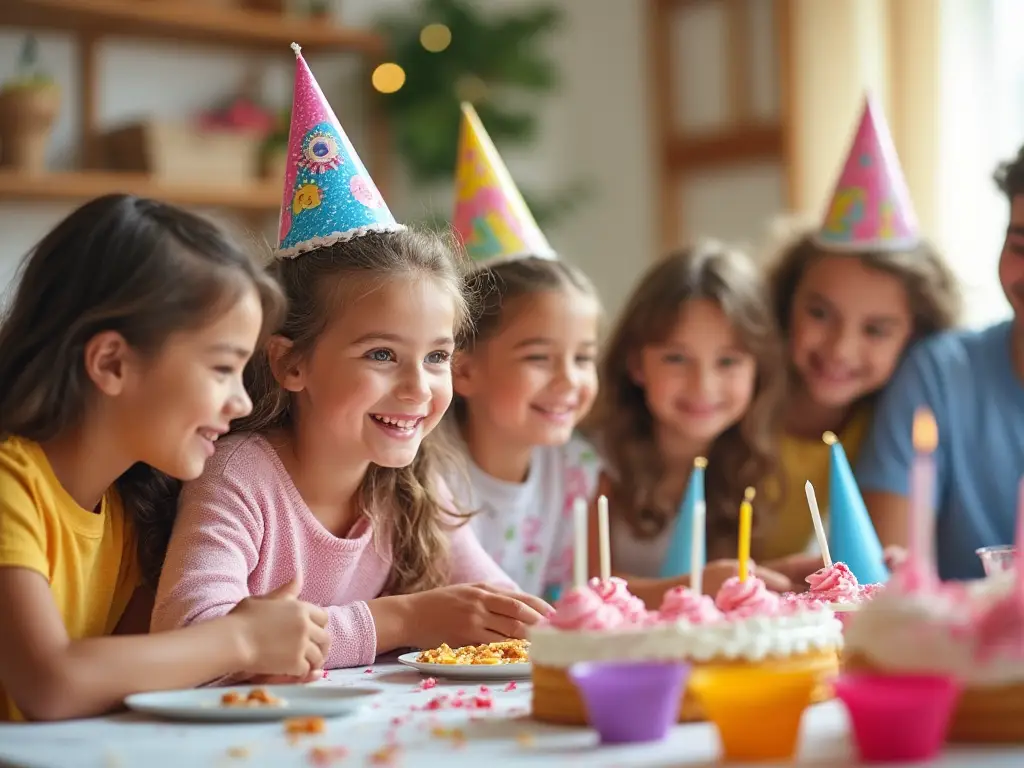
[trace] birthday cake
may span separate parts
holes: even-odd
[[[764,583],[752,575],[745,580],[729,579],[714,599],[681,587],[668,590],[658,611],[647,611],[621,579],[592,580],[588,585],[570,590],[558,603],[553,616],[530,631],[533,689],[532,712],[535,719],[558,724],[584,725],[587,721],[582,700],[567,672],[577,663],[612,661],[684,661],[705,668],[712,666],[813,669],[823,680],[837,671],[837,653],[842,644],[842,626],[826,605],[786,601],[766,589]],[[702,720],[701,710],[692,694],[684,692],[679,721]],[[815,696],[819,700],[828,696],[823,686]]]
[[[825,604],[845,623],[849,614],[859,609],[885,588],[883,584],[860,584],[854,574],[845,563],[839,562],[822,568],[805,578],[808,585],[807,591],[799,593],[788,593],[783,596],[784,600],[806,604]]]
[[[847,670],[892,675],[947,675],[958,681],[962,687],[949,729],[949,740],[986,743],[1007,742],[1024,743],[1024,598],[1013,580],[1001,576],[967,583],[941,583],[936,580],[925,584],[906,585],[899,580],[851,619],[847,631]]]

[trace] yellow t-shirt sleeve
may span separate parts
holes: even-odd
[[[50,570],[46,544],[46,531],[42,513],[25,477],[0,456],[0,567],[7,566],[21,567],[37,571],[49,580]]]

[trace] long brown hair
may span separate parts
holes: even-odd
[[[298,360],[311,353],[330,320],[338,313],[354,289],[364,291],[395,277],[420,277],[433,280],[452,297],[456,307],[456,338],[464,337],[469,325],[469,307],[462,288],[459,254],[452,239],[431,233],[408,230],[396,232],[372,233],[273,263],[272,271],[288,297],[289,311],[277,333],[292,342],[289,354]],[[399,468],[371,465],[358,491],[360,513],[368,518],[376,531],[386,531],[390,540],[393,565],[385,591],[394,594],[415,592],[444,584],[448,574],[447,541],[452,515],[439,494],[438,482],[457,462],[441,430],[435,430],[423,441],[412,464]],[[233,431],[291,430],[294,426],[292,395],[280,386],[273,374],[265,349],[256,355],[246,374],[246,384],[253,402],[253,413],[233,425]]]
[[[710,243],[671,254],[646,272],[622,312],[600,363],[601,389],[589,427],[608,463],[617,514],[622,515],[637,537],[648,538],[658,535],[676,514],[676,510],[659,507],[654,495],[667,469],[655,441],[655,425],[643,389],[630,376],[631,363],[643,347],[663,341],[687,302],[703,299],[715,302],[734,326],[744,347],[755,357],[757,373],[753,401],[744,416],[715,440],[709,451],[705,480],[707,497],[709,556],[736,540],[738,508],[745,487],[762,487],[777,474],[776,451],[778,413],[785,382],[780,345],[759,271],[745,255]]]
[[[864,250],[836,252],[818,246],[811,232],[804,232],[782,250],[771,270],[769,281],[776,320],[782,336],[787,336],[796,292],[808,268],[814,261],[834,256],[856,258],[867,267],[893,276],[902,284],[907,295],[912,321],[912,332],[908,344],[925,336],[954,326],[958,321],[961,310],[961,296],[959,282],[950,268],[931,243],[922,239],[915,247],[896,251]]]
[[[17,436],[42,443],[78,425],[95,393],[83,363],[84,346],[98,333],[116,330],[140,354],[155,355],[171,333],[198,328],[217,317],[247,290],[255,287],[261,300],[265,325],[275,325],[283,310],[283,297],[250,256],[219,227],[203,218],[162,203],[126,195],[109,195],[86,203],[63,220],[30,251],[21,265],[18,288],[0,326],[0,437]],[[141,571],[147,584],[156,585],[175,514],[179,481],[139,462],[117,479],[115,487],[134,523]]]

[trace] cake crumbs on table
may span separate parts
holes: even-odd
[[[370,668],[366,668],[363,673],[366,674],[374,674],[374,670],[371,666]]]
[[[319,768],[325,768],[343,760],[347,758],[349,754],[348,748],[341,746],[317,746],[311,748],[307,756],[307,760],[313,765]]]
[[[432,677],[428,677],[420,682],[418,686],[415,690],[424,691],[432,689],[437,686],[437,682],[436,678]]]
[[[251,755],[251,751],[249,748],[242,746],[234,746],[228,748],[226,753],[229,758],[236,759],[246,759]]]
[[[401,748],[397,745],[386,745],[370,754],[368,760],[373,765],[395,765],[399,761]]]
[[[527,731],[522,731],[516,735],[516,740],[520,747],[529,748],[535,745],[536,741],[535,736],[531,733]]]
[[[289,735],[294,736],[323,734],[326,730],[326,720],[322,717],[314,716],[312,717],[301,717],[289,718],[283,721],[284,731]]]
[[[509,692],[517,690],[517,685],[516,681],[511,681],[504,687],[503,692]]]

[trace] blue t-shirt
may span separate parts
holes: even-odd
[[[983,569],[975,551],[979,547],[1013,543],[1019,481],[1024,470],[1024,385],[1013,369],[1011,353],[1011,321],[979,331],[949,331],[923,341],[911,349],[880,398],[874,416],[874,422],[861,451],[856,474],[861,490],[907,495],[913,455],[912,426],[914,411],[924,405],[932,410],[938,423],[939,443],[936,458],[936,555],[942,579],[965,579],[983,576]]]

